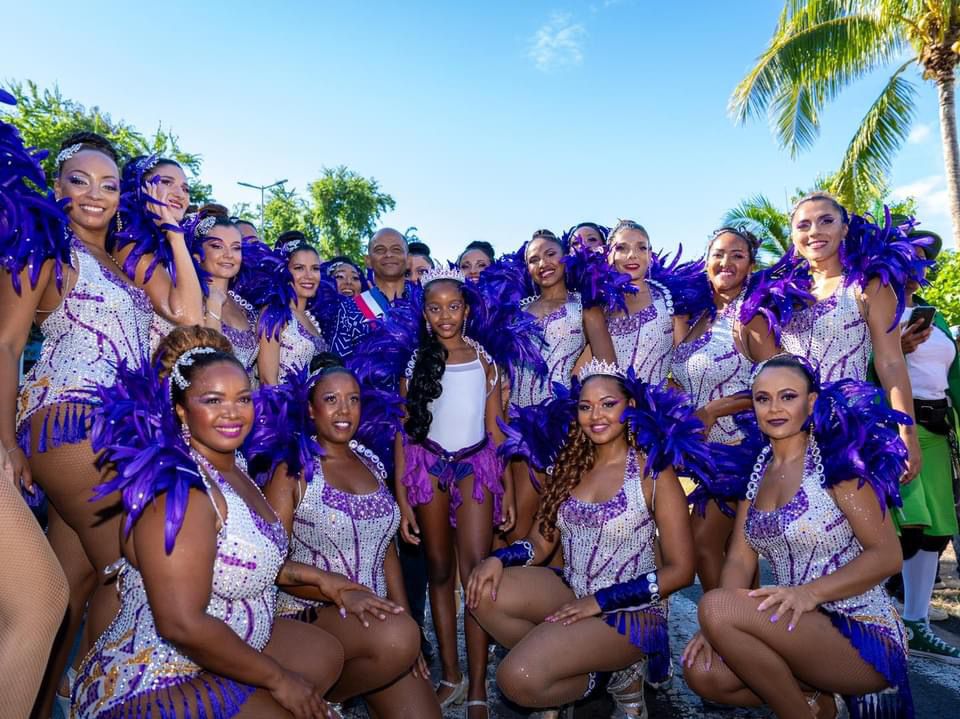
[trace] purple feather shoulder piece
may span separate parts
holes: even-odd
[[[779,342],[782,328],[788,324],[796,310],[813,303],[815,299],[810,292],[812,280],[805,262],[798,261],[792,247],[774,265],[753,273],[749,280],[746,295],[740,309],[739,320],[746,325],[758,315],[762,315],[768,326],[768,331],[772,331]]]
[[[681,262],[682,245],[679,245],[676,256],[653,254],[649,265],[649,278],[667,288],[671,297],[673,314],[689,316],[693,322],[705,312],[715,314],[716,310],[711,287],[707,278],[704,259]]]
[[[539,489],[533,470],[543,473],[550,471],[560,451],[567,440],[571,425],[576,416],[576,394],[562,384],[554,382],[552,386],[553,392],[551,397],[538,404],[522,407],[511,405],[508,414],[508,424],[498,419],[498,423],[506,438],[497,449],[498,456],[505,462],[515,459],[523,459],[531,470],[531,478],[535,487]],[[574,378],[574,391],[579,394],[579,386]]]
[[[98,453],[97,466],[101,469],[111,468],[115,474],[94,488],[94,499],[103,499],[119,491],[125,512],[124,533],[129,534],[147,506],[161,495],[166,495],[165,549],[168,554],[173,550],[175,540],[183,522],[191,489],[207,491],[199,469],[181,437],[179,422],[169,400],[169,379],[160,379],[156,367],[145,361],[133,369],[124,362],[118,367],[115,385],[94,387],[93,393],[99,403],[94,412],[90,437],[93,450]]]
[[[399,379],[404,376],[407,365],[419,345],[422,320],[419,304],[415,301],[397,300],[380,320],[371,324],[370,331],[359,340],[355,350],[348,359],[348,366],[356,375],[361,385],[386,391],[397,391]]]
[[[743,437],[739,444],[709,443],[713,472],[708,482],[700,484],[687,496],[693,510],[704,517],[708,503],[713,500],[724,514],[732,518],[736,511],[728,506],[746,498],[746,490],[752,467],[767,441],[759,430],[753,410],[734,415],[734,420]]]
[[[586,309],[600,306],[606,311],[613,312],[617,311],[628,312],[624,295],[636,293],[636,288],[631,284],[630,276],[615,269],[608,261],[605,253],[577,247],[562,260],[565,267],[565,279],[568,289],[580,292],[582,305]]]
[[[264,336],[274,340],[278,340],[284,328],[294,317],[290,305],[295,299],[292,275],[289,270],[287,260],[279,250],[268,250],[264,252],[257,251],[259,256],[255,257],[256,267],[245,278],[241,295],[260,312],[258,327],[259,336]],[[243,264],[247,264],[245,255]]]
[[[65,229],[69,220],[48,186],[40,162],[47,152],[26,148],[19,132],[12,124],[0,121],[0,267],[10,273],[14,290],[19,294],[22,290],[20,276],[24,269],[29,269],[30,286],[35,288],[43,265],[49,259],[54,259],[54,273],[58,288],[62,286],[63,264],[71,264],[70,241]],[[0,89],[0,103],[15,104],[14,97]]]

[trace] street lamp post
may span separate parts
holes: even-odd
[[[264,231],[264,215],[265,193],[266,190],[282,185],[287,182],[287,178],[268,185],[259,185],[238,181],[238,185],[258,190],[261,192],[260,217],[260,233],[262,238]]]

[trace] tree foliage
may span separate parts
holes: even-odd
[[[5,119],[19,129],[27,145],[48,150],[49,154],[42,164],[49,178],[55,174],[55,158],[62,141],[74,132],[89,131],[102,135],[112,143],[123,161],[135,156],[157,153],[175,160],[184,167],[190,186],[192,203],[201,204],[211,201],[212,187],[200,180],[202,160],[200,155],[185,151],[180,147],[179,138],[173,131],[160,125],[152,135],[146,135],[122,120],[114,120],[107,112],[96,106],[88,108],[63,96],[59,88],[41,90],[35,82],[29,80],[25,82],[9,82],[5,88],[17,99],[17,104],[8,110]]]
[[[937,307],[951,326],[960,326],[960,252],[945,250],[938,256],[935,270],[930,276],[930,286],[922,289],[920,293],[926,301]]]
[[[390,195],[382,192],[374,178],[365,178],[343,166],[333,168],[323,168],[321,177],[309,185],[310,204],[309,221],[319,231],[321,254],[325,256],[346,255],[359,260],[363,253],[363,244],[375,231],[377,221],[381,215],[395,207],[395,201]]]

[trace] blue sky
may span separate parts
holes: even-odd
[[[453,257],[471,239],[487,239],[500,250],[513,249],[539,227],[562,229],[582,219],[607,223],[626,216],[646,224],[656,247],[700,250],[726,209],[759,191],[784,204],[794,189],[835,168],[867,105],[882,87],[885,76],[866,78],[825,112],[821,140],[796,160],[778,149],[764,119],[736,127],[725,110],[730,93],[768,42],[782,4],[777,1],[654,3],[641,0],[436,2],[262,2],[70,3],[44,0],[4,8],[5,33],[0,49],[0,81],[33,79],[43,87],[58,83],[64,95],[150,132],[160,123],[178,133],[183,148],[203,155],[203,175],[221,202],[259,201],[259,193],[236,186],[238,180],[262,184],[285,178],[301,192],[323,167],[343,164],[378,181],[398,205],[382,222],[402,229],[414,224],[439,257]],[[913,139],[896,159],[891,183],[895,193],[916,195],[924,224],[949,236],[935,91],[923,85]]]

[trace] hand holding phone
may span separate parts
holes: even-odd
[[[908,325],[915,334],[923,331],[930,327],[933,321],[936,310],[933,306],[918,306],[913,309]]]

